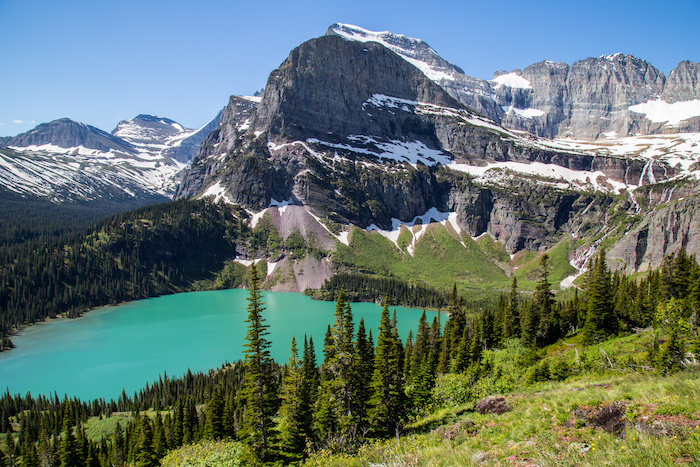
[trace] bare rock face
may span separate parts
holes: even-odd
[[[198,196],[206,187],[207,183],[215,182],[215,175],[223,163],[226,156],[238,139],[239,135],[244,132],[245,128],[241,129],[257,104],[257,99],[241,96],[231,96],[228,104],[224,109],[218,126],[206,136],[200,145],[196,156],[183,180],[179,186],[175,196],[177,198]]]
[[[294,139],[314,137],[324,140],[344,138],[350,135],[380,135],[389,139],[409,138],[423,135],[428,130],[421,120],[406,112],[398,112],[390,124],[386,119],[372,118],[363,105],[374,95],[390,96],[395,98],[452,107],[461,106],[441,88],[388,49],[376,43],[349,42],[337,36],[324,36],[305,43],[294,49],[287,60],[271,74],[260,104],[252,122],[253,131],[265,131],[272,135],[284,135]]]
[[[557,136],[571,136],[576,138],[595,139],[604,133],[613,132],[620,135],[627,135],[629,124],[629,106],[649,101],[662,93],[664,82],[664,75],[646,62],[629,55],[617,54],[598,58],[591,58],[574,63],[571,67],[567,76],[567,91],[564,97],[564,107],[567,111],[567,118]]]
[[[688,101],[700,99],[700,63],[695,63],[687,61],[681,61],[678,65],[668,76],[661,99],[666,102],[672,103]]]

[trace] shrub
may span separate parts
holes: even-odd
[[[255,464],[255,458],[251,450],[245,445],[239,442],[231,441],[202,441],[200,443],[184,446],[169,453],[161,460],[161,467],[241,467]]]

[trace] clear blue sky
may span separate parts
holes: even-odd
[[[264,87],[268,76],[299,43],[324,34],[330,24],[341,21],[377,31],[387,30],[423,39],[445,58],[461,67],[469,75],[490,80],[495,70],[521,68],[544,59],[570,63],[587,57],[624,51],[646,60],[667,75],[681,60],[700,61],[700,0],[664,2],[640,0],[570,2],[530,0],[493,2],[462,0],[402,1],[358,0],[347,2],[292,0],[283,1],[143,0],[0,0],[0,136],[15,135],[42,123],[66,116],[111,132],[118,122],[144,112],[174,119],[187,127],[196,128],[210,120],[227,102],[230,94],[250,94]]]

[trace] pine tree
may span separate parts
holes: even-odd
[[[541,259],[539,273],[540,278],[533,293],[533,297],[534,307],[536,307],[539,320],[536,338],[536,342],[537,346],[542,347],[555,341],[559,338],[557,330],[560,329],[558,316],[555,311],[553,294],[550,289],[550,285],[548,279],[548,262],[549,256],[545,253]]]
[[[224,404],[221,393],[221,388],[217,385],[212,390],[206,411],[206,422],[204,432],[204,438],[215,440],[220,439],[224,437],[223,417],[224,413]]]
[[[371,382],[371,388],[370,407],[368,411],[368,421],[375,434],[383,435],[390,434],[399,429],[402,421],[404,409],[404,396],[402,370],[400,363],[400,353],[401,344],[397,337],[396,331],[389,318],[388,306],[385,302],[382,312],[376,346],[374,362],[374,370]]]
[[[272,362],[269,351],[270,343],[266,337],[269,333],[262,314],[264,310],[260,293],[258,289],[259,283],[257,269],[253,261],[250,271],[248,306],[248,330],[244,346],[245,364],[246,369],[241,397],[244,408],[244,419],[239,434],[255,450],[262,461],[267,461],[270,456],[270,430],[273,425],[272,418],[275,411],[276,394]]]
[[[521,332],[520,327],[521,324],[517,292],[517,279],[514,274],[512,281],[508,302],[508,307],[503,320],[503,337],[507,339],[514,337],[519,337]]]
[[[141,416],[138,439],[138,442],[136,456],[136,467],[154,467],[158,465],[158,463],[153,450],[153,432],[149,417],[147,416]]]
[[[301,430],[304,437],[309,442],[313,440],[312,422],[313,416],[313,405],[317,397],[319,382],[319,377],[318,370],[316,366],[316,359],[313,338],[309,336],[308,343],[305,335],[302,365],[301,400],[300,410]]]
[[[154,424],[153,433],[153,450],[156,461],[157,460],[161,459],[166,453],[168,449],[166,436],[165,429],[162,418],[159,411],[157,412]]]
[[[366,418],[370,395],[370,386],[374,368],[372,345],[366,334],[364,320],[361,318],[358,327],[352,370],[353,405],[352,410],[356,420],[357,426],[360,432],[366,428]]]
[[[80,461],[80,454],[79,456],[77,441],[73,432],[74,424],[74,418],[72,405],[67,399],[64,403],[64,410],[62,436],[60,446],[60,467],[75,467],[79,465]]]
[[[605,260],[605,249],[601,248],[598,256],[594,261],[589,273],[586,284],[587,300],[587,308],[586,319],[582,333],[584,342],[590,343],[618,332],[618,321],[614,311],[610,272],[607,267]]]
[[[278,433],[279,447],[280,454],[289,461],[301,458],[305,445],[303,422],[303,400],[302,393],[304,389],[303,378],[303,369],[298,358],[298,351],[295,339],[293,335],[290,350],[290,357],[288,362],[284,379],[280,392],[281,405],[278,412],[276,429]]]

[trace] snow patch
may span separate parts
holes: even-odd
[[[434,166],[438,164],[447,164],[452,161],[451,157],[438,150],[429,148],[421,141],[413,141],[409,142],[405,141],[393,140],[386,142],[381,142],[373,137],[361,135],[352,135],[347,138],[351,143],[360,144],[370,147],[360,147],[349,144],[332,143],[323,141],[313,138],[308,139],[307,142],[318,144],[332,148],[373,156],[380,159],[391,160],[413,164],[421,163],[427,166]],[[378,149],[373,151],[373,147]]]
[[[629,185],[609,179],[602,171],[581,171],[569,169],[555,164],[548,164],[537,162],[526,163],[509,161],[489,163],[483,166],[474,166],[466,164],[448,164],[449,168],[472,175],[479,181],[483,183],[496,183],[509,175],[509,171],[543,178],[540,183],[553,185],[562,189],[572,188],[577,189],[592,189],[598,191],[620,193],[624,190],[637,188],[635,186]]]
[[[392,218],[392,226],[391,230],[383,230],[374,224],[372,224],[365,229],[367,232],[375,231],[391,241],[401,251],[398,241],[402,227],[406,227],[412,235],[412,241],[407,247],[408,252],[412,257],[415,253],[415,249],[418,241],[427,230],[431,222],[436,222],[445,226],[449,223],[457,233],[462,232],[457,222],[457,213],[443,212],[434,207],[427,211],[424,215],[414,217],[412,221],[406,222],[396,218]]]
[[[689,101],[678,102],[671,104],[659,99],[631,106],[628,109],[633,112],[643,114],[652,122],[661,123],[665,122],[665,126],[671,126],[680,124],[680,122],[691,118],[700,116],[700,99]]]
[[[268,260],[267,265],[267,277],[269,278],[273,273],[277,266],[278,262],[269,262]]]
[[[243,98],[241,99],[247,100],[253,102],[260,103],[262,99],[262,96],[246,96],[240,95],[238,97]]]
[[[502,106],[503,111],[507,114],[513,113],[522,118],[530,119],[544,116],[545,112],[538,109],[531,108],[525,109],[520,109],[515,107],[509,106]]]
[[[528,80],[521,76],[513,72],[504,74],[497,77],[492,80],[493,82],[497,83],[497,86],[507,86],[512,88],[525,89],[532,89],[532,85]]]

